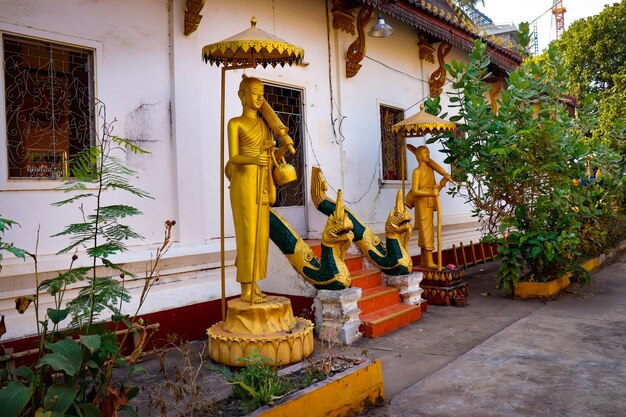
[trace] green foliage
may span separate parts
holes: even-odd
[[[526,57],[529,56],[529,48],[531,41],[530,28],[530,24],[527,22],[521,22],[519,25],[519,30],[513,34],[513,35],[517,42],[519,46],[519,50],[522,55]]]
[[[289,385],[286,380],[279,376],[277,368],[271,365],[271,360],[261,355],[260,351],[256,350],[249,356],[237,359],[246,365],[240,370],[234,373],[228,368],[223,366],[212,368],[221,372],[226,378],[229,383],[233,385],[233,395],[240,400],[242,407],[246,413],[256,408],[266,404],[272,404],[275,400],[279,399],[287,393],[289,389]]]
[[[14,417],[18,416],[28,403],[32,396],[33,390],[31,386],[27,386],[19,382],[14,381],[6,385],[0,392],[0,415],[7,417]]]
[[[42,288],[49,290],[54,295],[61,289],[74,282],[88,280],[89,285],[81,288],[78,296],[66,305],[70,312],[72,326],[85,327],[87,334],[94,320],[104,311],[110,311],[114,314],[119,314],[119,306],[130,300],[128,293],[118,280],[110,276],[98,276],[96,272],[98,261],[112,269],[125,272],[108,259],[112,256],[127,251],[125,241],[143,238],[128,225],[124,224],[120,220],[142,214],[138,209],[126,204],[103,205],[103,193],[114,190],[122,190],[138,197],[150,197],[147,193],[131,185],[129,179],[137,173],[127,166],[117,154],[126,152],[139,153],[147,152],[126,139],[111,134],[113,129],[112,124],[107,122],[105,109],[101,106],[102,130],[102,137],[97,145],[85,148],[74,157],[70,164],[72,178],[67,178],[61,189],[74,194],[71,198],[52,204],[57,207],[77,203],[80,199],[81,222],[68,225],[53,237],[64,236],[69,238],[70,244],[59,251],[59,254],[73,252],[84,249],[92,264],[91,268],[67,271],[59,274],[56,280],[50,282]],[[85,204],[91,204],[94,208],[91,214],[86,213]]]
[[[603,91],[614,87],[614,74],[626,74],[624,66],[626,59],[626,34],[623,29],[626,25],[626,0],[621,1],[605,7],[599,14],[573,22],[556,43],[558,48],[562,51],[566,66],[571,70],[570,83],[573,94],[577,95],[592,92]]]
[[[626,31],[626,0],[622,0],[607,6],[597,15],[575,21],[570,26],[555,43],[565,62],[565,66],[569,68],[568,84],[570,93],[580,101],[584,100],[591,93],[596,101],[600,111],[598,125],[592,136],[606,143],[623,157],[626,155],[626,108],[622,105],[626,99]]]
[[[524,271],[530,279],[553,278],[562,273],[574,269],[579,256],[577,231],[580,217],[574,209],[574,201],[582,188],[572,186],[572,179],[584,178],[587,157],[593,144],[586,136],[594,124],[591,108],[572,118],[566,106],[567,71],[554,48],[550,49],[543,60],[528,60],[507,77],[508,88],[503,91],[496,112],[486,98],[490,86],[487,82],[489,61],[485,45],[478,40],[467,64],[454,61],[447,67],[455,92],[450,96],[451,106],[458,109],[458,115],[451,117],[452,121],[461,122],[457,132],[436,135],[429,141],[441,140],[447,157],[445,162],[453,164],[457,183],[449,189],[451,194],[463,196],[471,205],[474,214],[480,219],[491,242],[498,243],[502,260],[499,273],[500,285],[513,288]]]
[[[12,242],[5,242],[2,237],[6,231],[10,229],[14,226],[19,226],[19,223],[9,219],[3,218],[0,213],[0,272],[2,268],[1,262],[2,264],[3,256],[2,251],[6,251],[11,253],[18,258],[25,259],[26,251],[20,248],[14,246]]]
[[[102,127],[98,145],[89,147],[77,155],[71,162],[72,178],[67,178],[61,188],[74,196],[54,204],[56,206],[79,205],[81,221],[69,225],[56,235],[69,238],[70,244],[57,253],[73,253],[68,270],[58,272],[55,277],[40,283],[36,255],[32,255],[35,269],[36,294],[23,296],[24,305],[19,307],[25,309],[30,301],[34,304],[39,346],[39,357],[33,368],[21,367],[12,372],[5,372],[5,377],[0,382],[0,415],[13,417],[39,414],[43,416],[102,416],[100,409],[112,395],[128,400],[139,392],[111,382],[113,367],[130,365],[122,353],[122,347],[129,334],[140,328],[137,316],[152,286],[158,279],[158,263],[169,247],[174,221],[166,221],[164,240],[155,257],[147,266],[144,284],[135,314],[122,315],[123,305],[131,299],[124,286],[125,276],[134,276],[116,264],[112,257],[126,250],[126,242],[142,237],[121,220],[142,214],[139,210],[127,204],[103,205],[103,198],[109,191],[123,190],[137,197],[149,197],[146,193],[130,184],[129,179],[136,174],[117,155],[124,152],[145,153],[145,151],[125,139],[111,135],[112,125],[107,123],[103,105],[101,109]],[[40,315],[39,294],[43,290],[52,297],[53,307],[47,308],[45,316]],[[105,311],[116,317],[114,331],[97,322]],[[69,286],[81,282],[85,284],[81,287],[77,296],[68,302],[64,299]],[[8,250],[23,258],[26,252],[0,242],[0,249]],[[0,217],[0,233],[13,226],[15,222]],[[65,332],[60,332],[60,324],[68,319],[72,328]],[[80,266],[75,265],[82,253],[88,259]],[[134,408],[124,407],[129,415],[136,415]],[[127,372],[129,376],[138,369],[132,365]],[[78,339],[66,338],[67,335],[77,335]],[[115,330],[123,330],[119,339]]]

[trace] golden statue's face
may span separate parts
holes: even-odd
[[[264,100],[264,87],[262,83],[258,82],[254,82],[248,86],[244,94],[244,102],[246,106],[254,110],[260,110],[263,104]]]
[[[420,162],[428,162],[430,158],[430,153],[428,148],[421,146],[417,150],[416,154],[417,160]]]

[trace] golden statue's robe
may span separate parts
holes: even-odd
[[[430,251],[434,250],[433,213],[435,209],[435,197],[417,196],[413,195],[413,199],[415,206],[415,226],[418,230],[418,246]],[[412,187],[417,190],[432,191],[436,185],[434,173],[433,169],[425,163],[420,163],[418,167],[413,171],[412,178]]]
[[[230,164],[226,167],[230,175],[230,197],[235,230],[237,253],[236,263],[237,271],[236,280],[241,283],[249,283],[262,279],[266,276],[269,238],[269,206],[275,202],[276,192],[274,181],[271,172],[271,167],[260,167],[256,165],[242,165]],[[246,132],[241,134],[239,138],[239,154],[243,156],[258,156],[262,149],[273,143],[272,135],[264,121],[259,118],[253,128]],[[261,205],[259,209],[259,198]]]

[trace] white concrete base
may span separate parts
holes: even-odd
[[[316,328],[318,335],[321,340],[333,343],[340,343],[346,345],[350,345],[362,337],[362,332],[358,331],[361,324],[359,316],[362,310],[357,306],[357,302],[361,297],[363,291],[359,288],[350,288],[342,290],[318,290],[317,295],[314,300]]]
[[[423,290],[419,285],[422,279],[422,272],[415,271],[406,275],[394,276],[383,274],[383,279],[384,285],[401,289],[400,290],[400,296],[403,303],[415,305],[421,304],[425,300],[421,298]]]

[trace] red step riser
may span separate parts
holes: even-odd
[[[382,285],[382,274],[379,270],[378,272],[364,275],[358,275],[356,276],[352,275],[352,287],[356,287],[365,290],[377,287]]]
[[[344,261],[347,267],[350,272],[361,270],[363,267],[363,261],[362,257],[358,256],[360,257],[349,257],[351,258],[346,257],[345,261]]]
[[[405,314],[398,316],[375,325],[365,322],[364,325],[364,337],[375,338],[380,337],[384,335],[421,319],[421,309],[416,309]]]
[[[358,306],[362,311],[360,316],[367,314],[386,308],[396,304],[400,304],[400,296],[398,291],[392,293],[383,295],[366,300],[357,302]]]

